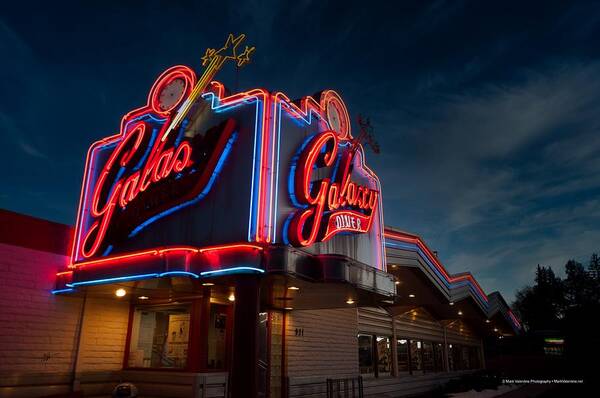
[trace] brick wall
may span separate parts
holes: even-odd
[[[0,380],[9,373],[23,372],[36,373],[68,372],[72,370],[73,359],[75,350],[75,337],[77,333],[82,300],[74,297],[59,297],[51,294],[57,270],[66,264],[68,257],[15,246],[0,244],[0,347]]]
[[[82,297],[51,294],[57,270],[63,269],[67,261],[66,256],[0,243],[0,336],[0,397],[34,397],[69,391],[73,371],[80,317],[83,301]],[[89,297],[86,302],[77,371],[84,385],[92,380],[102,380],[98,373],[120,370],[122,366],[129,310],[128,302],[111,299],[100,299]],[[101,387],[104,392],[110,385],[104,382],[91,388],[95,391]],[[82,385],[84,390],[90,390],[89,386]]]
[[[102,299],[88,298],[86,303],[78,364],[77,369],[78,373],[91,372],[112,371],[122,369],[124,350],[127,331],[129,311],[129,302],[115,299]]]

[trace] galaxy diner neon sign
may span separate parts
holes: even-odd
[[[118,134],[99,140],[89,148],[71,259],[71,267],[97,266],[99,259],[138,258],[137,254],[156,249],[165,250],[175,247],[199,247],[253,242],[265,245],[281,244],[304,247],[329,240],[338,235],[357,235],[355,244],[367,248],[359,253],[362,262],[384,269],[380,183],[376,176],[365,164],[364,150],[358,139],[352,137],[348,111],[341,97],[331,89],[293,102],[284,93],[257,89],[231,94],[221,83],[211,80],[228,59],[240,66],[248,62],[254,48],[241,45],[245,35],[230,35],[222,48],[207,50],[202,60],[204,71],[199,77],[191,68],[181,65],[171,67],[161,74],[151,88],[145,104],[123,116]],[[319,253],[350,255],[341,247],[317,249]]]
[[[298,201],[307,207],[296,212],[290,224],[290,242],[297,246],[308,246],[317,241],[325,241],[337,234],[345,231],[363,233],[370,230],[379,200],[379,192],[366,186],[355,183],[351,178],[351,170],[356,153],[353,148],[341,147],[337,133],[333,131],[326,131],[313,138],[300,157],[299,166],[296,170],[294,185]],[[320,166],[331,167],[335,162],[339,162],[334,170],[335,175],[311,182],[314,176],[314,170]],[[343,152],[338,156],[339,147]]]

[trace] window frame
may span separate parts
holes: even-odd
[[[233,334],[234,314],[234,304],[210,303],[210,297],[201,297],[196,299],[186,300],[182,300],[179,304],[183,306],[190,305],[190,326],[188,342],[186,364],[184,367],[173,368],[149,367],[141,367],[129,366],[129,363],[134,317],[136,309],[147,307],[150,308],[161,304],[153,303],[130,303],[129,315],[125,346],[123,357],[122,370],[158,371],[171,372],[189,372],[218,373],[228,371],[231,363]],[[224,365],[222,368],[208,368],[208,322],[212,305],[221,305],[225,307],[227,312],[226,329],[226,350]],[[202,325],[203,321],[206,325]]]

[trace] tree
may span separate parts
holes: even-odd
[[[533,287],[527,286],[517,292],[513,308],[528,330],[534,330],[555,329],[559,327],[560,320],[563,316],[565,303],[564,296],[564,289],[561,279],[556,276],[551,268],[538,265],[536,270],[535,283]]]
[[[589,276],[582,264],[574,260],[569,260],[565,265],[566,280],[564,280],[565,294],[565,298],[568,308],[577,307],[583,307],[588,301],[592,292],[591,285],[591,281]]]
[[[593,253],[591,256],[589,263],[588,268],[591,271],[595,271],[596,275],[595,276],[597,279],[600,278],[600,258],[597,253]]]

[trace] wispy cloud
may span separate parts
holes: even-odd
[[[600,222],[600,203],[591,193],[600,189],[600,162],[597,155],[600,148],[597,114],[600,104],[600,81],[594,78],[600,71],[600,63],[573,63],[555,65],[523,72],[511,82],[476,87],[462,93],[442,95],[432,108],[417,109],[424,104],[416,100],[413,109],[400,115],[403,132],[384,137],[387,156],[378,169],[384,182],[387,222],[425,235],[439,249],[449,268],[458,271],[467,269],[485,274],[489,289],[508,289],[510,293],[530,279],[530,271],[539,262],[548,262],[558,268],[571,256],[585,256],[600,248],[598,228],[591,228],[589,221]],[[421,213],[411,211],[411,207],[425,207],[436,216],[435,221],[420,217]],[[490,277],[496,273],[503,274],[502,278]],[[398,123],[387,125],[392,131]]]

